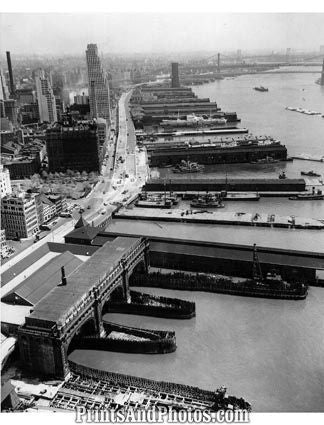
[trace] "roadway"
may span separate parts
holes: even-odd
[[[146,161],[146,152],[139,150],[136,146],[136,140],[135,129],[130,116],[130,112],[128,104],[132,93],[132,89],[125,93],[123,93],[119,101],[119,125],[118,138],[114,134],[107,142],[107,154],[103,164],[99,181],[94,188],[86,198],[75,201],[71,201],[84,210],[83,217],[91,224],[98,224],[110,216],[115,209],[117,205],[126,205],[128,200],[137,194],[142,186],[144,185],[148,175],[148,169]],[[59,219],[57,225],[43,238],[7,261],[1,268],[1,273],[5,272],[24,258],[46,243],[51,242],[63,243],[65,235],[73,230],[76,221],[79,217],[79,210],[75,209],[72,214],[72,218],[68,219]],[[113,157],[116,146],[116,158]]]

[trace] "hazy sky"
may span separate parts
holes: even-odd
[[[320,45],[324,45],[324,13],[309,14],[186,14],[95,14],[0,14],[0,47],[2,51],[9,50],[13,53],[42,53],[57,54],[72,53],[83,54],[88,42],[97,43],[100,50],[105,53],[148,52],[168,52],[205,50],[212,51],[222,51],[232,49],[250,50],[255,49],[285,49],[289,47],[300,50],[305,49],[318,50]]]

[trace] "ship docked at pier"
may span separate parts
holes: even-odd
[[[178,164],[172,169],[173,173],[183,173],[181,174],[188,173],[198,173],[203,171],[204,170],[204,166],[195,162],[186,161],[182,160],[180,164]]]
[[[219,197],[206,193],[204,196],[199,196],[193,200],[191,201],[190,206],[193,208],[203,208],[201,209],[210,208],[224,208],[225,205],[224,205]]]
[[[223,118],[213,117],[212,116],[208,117],[204,115],[202,116],[198,116],[194,114],[190,114],[186,116],[186,119],[179,119],[181,118],[174,119],[165,119],[160,123],[161,127],[204,127],[214,125],[224,125],[227,123],[227,119]]]

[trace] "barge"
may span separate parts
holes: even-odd
[[[172,200],[170,199],[155,199],[157,200],[152,199],[148,199],[146,200],[139,200],[135,202],[135,206],[137,207],[146,208],[153,208],[166,209],[170,209],[172,206]]]

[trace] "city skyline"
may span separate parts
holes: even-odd
[[[244,13],[201,13],[197,14],[187,13],[126,13],[100,14],[18,13],[2,13],[0,17],[2,32],[2,42],[3,50],[9,50],[16,53],[45,54],[80,54],[89,42],[100,44],[100,50],[104,53],[152,53],[185,52],[242,49],[247,50],[260,50],[267,49],[280,50],[288,48],[317,51],[324,42],[324,13]]]

